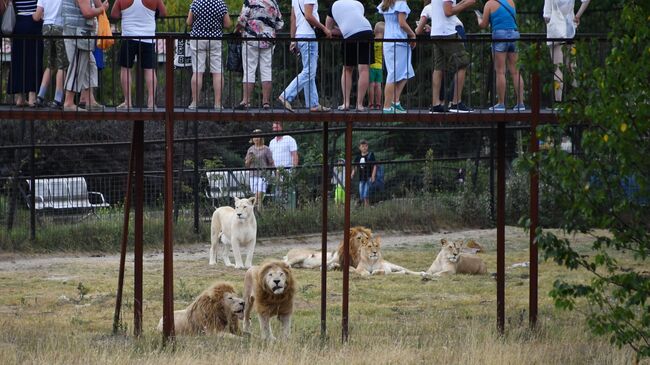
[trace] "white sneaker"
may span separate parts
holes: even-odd
[[[187,109],[194,110],[197,108],[196,105],[195,101],[194,103],[193,101],[187,108]]]

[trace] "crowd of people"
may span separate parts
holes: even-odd
[[[406,0],[383,0],[375,9],[384,19],[372,25],[364,15],[368,10],[358,0],[336,0],[329,8],[324,22],[320,21],[318,0],[292,0],[289,27],[291,37],[303,40],[290,43],[290,50],[300,58],[303,68],[277,97],[276,103],[289,111],[294,111],[294,102],[302,91],[305,105],[311,112],[328,112],[331,108],[320,103],[316,82],[319,48],[316,38],[343,38],[341,80],[342,102],[336,109],[346,111],[352,108],[351,94],[354,69],[357,73],[355,110],[380,109],[385,113],[406,113],[400,99],[408,80],[415,76],[412,54],[417,34],[428,33],[433,40],[433,71],[431,77],[431,113],[469,113],[473,109],[462,101],[462,93],[470,57],[462,40],[465,36],[464,27],[456,15],[475,7],[476,0],[428,0],[413,30],[408,21],[410,10]],[[243,97],[235,109],[245,110],[249,108],[258,70],[262,87],[261,108],[271,109],[274,39],[285,23],[276,0],[245,0],[236,22],[231,20],[224,0],[192,0],[186,21],[189,28],[192,72],[190,110],[198,107],[203,84],[203,75],[209,65],[213,83],[214,107],[221,110],[223,88],[222,41],[202,38],[223,36],[224,30],[234,26],[234,31],[242,35]],[[7,88],[17,106],[45,106],[72,111],[104,108],[94,99],[93,90],[99,83],[94,39],[13,38],[11,69]],[[120,82],[124,99],[117,109],[131,109],[132,68],[136,60],[144,70],[147,91],[146,102],[148,108],[154,108],[156,84],[154,37],[156,33],[156,17],[168,15],[163,0],[116,0],[110,13],[112,18],[121,20],[122,39],[119,50]],[[15,35],[96,36],[96,18],[109,10],[109,2],[98,0],[14,0],[16,12]],[[517,42],[519,35],[515,0],[487,0],[482,11],[475,10],[479,28],[491,27],[497,101],[490,111],[506,111],[506,68],[512,78],[516,101],[511,108],[516,111],[525,111],[523,78],[518,67]],[[575,66],[568,54],[580,19],[591,0],[584,0],[575,15],[575,0],[545,0],[543,12],[549,38],[557,39],[548,43],[555,69],[554,101],[561,102],[564,84],[563,70],[572,70]],[[445,73],[452,73],[451,94],[445,95],[443,81]],[[52,76],[56,79],[54,94],[50,103],[45,99]],[[76,105],[76,94],[84,106]],[[7,3],[0,1],[1,12]]]

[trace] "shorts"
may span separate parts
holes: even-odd
[[[512,29],[504,30],[500,29],[492,31],[492,40],[493,38],[492,48],[493,52],[506,53],[516,53],[517,51],[515,39],[517,41],[520,37],[520,33],[516,30]],[[506,41],[493,41],[495,40],[508,40]]]
[[[192,68],[193,72],[197,72],[201,73],[205,72],[206,67],[206,63],[209,59],[210,73],[222,73],[222,41],[218,40],[197,39],[190,39],[190,44]]]
[[[470,58],[462,42],[458,41],[454,42],[450,41],[444,42],[433,42],[434,64],[434,70],[456,71],[467,67],[470,62]],[[449,36],[437,36],[433,39],[446,39],[459,40],[461,39],[457,33]]]
[[[272,63],[273,47],[265,48],[260,48],[257,41],[247,41],[243,43],[242,52],[242,62],[245,66],[242,81],[246,83],[255,83],[256,79],[256,70],[259,63],[260,75],[261,82],[268,82],[272,81]]]
[[[130,39],[121,41],[120,54],[119,62],[121,67],[128,68],[132,68],[134,64],[137,55],[138,62],[143,69],[154,69],[154,62],[155,52],[153,43],[148,43]]]
[[[44,38],[43,42],[44,46],[44,65],[53,70],[66,70],[69,64],[65,49],[64,38]],[[63,27],[50,24],[46,25],[43,25],[42,34],[46,36],[61,36],[63,31]]]
[[[369,81],[371,83],[382,83],[383,81],[383,70],[381,69],[370,68]]]
[[[259,193],[257,192],[265,193],[267,189],[267,182],[265,178],[263,177],[251,177],[249,178],[250,188],[252,193]]]
[[[343,50],[344,66],[368,65],[372,63],[374,56],[373,42],[374,36],[373,31],[363,31],[354,34],[345,39]]]

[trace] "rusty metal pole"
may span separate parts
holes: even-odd
[[[135,157],[135,191],[134,195],[135,201],[134,238],[134,336],[141,336],[142,328],[143,268],[143,210],[144,188],[144,121],[137,119],[134,123],[134,127],[133,131],[134,135]]]
[[[536,165],[530,176],[530,226],[529,249],[530,253],[529,262],[529,280],[530,284],[529,289],[529,324],[532,328],[536,327],[538,311],[538,248],[535,236],[539,220],[539,177]],[[530,130],[530,153],[538,153],[538,143],[536,131],[540,112],[541,104],[540,77],[539,72],[535,71],[532,75],[532,85],[531,108],[532,116]],[[540,56],[540,44],[536,42],[535,47],[536,58],[539,63]]]
[[[497,129],[497,328],[500,335],[504,334],[505,312],[505,252],[505,178],[505,122],[498,122]]]
[[[348,327],[349,321],[349,270],[350,262],[349,251],[350,225],[350,213],[351,203],[350,199],[351,193],[351,172],[352,166],[351,162],[352,156],[352,120],[346,120],[345,143],[345,177],[344,181],[345,189],[344,218],[344,235],[343,239],[344,245],[343,268],[342,319],[342,342],[347,342],[349,338],[349,331]]]
[[[327,265],[328,211],[328,197],[329,177],[328,154],[328,122],[323,122],[323,131],[322,136],[323,142],[323,148],[322,183],[322,214],[321,243],[322,260],[321,263],[321,339],[326,339],[326,314],[327,306],[326,302],[327,296]]]
[[[165,72],[166,76],[165,85],[165,171],[164,218],[164,274],[163,283],[164,287],[163,298],[163,342],[174,339],[174,318],[173,314],[174,310],[173,297],[173,169],[174,135],[174,121],[173,117],[174,103],[174,89],[173,56],[174,43],[172,37],[169,36],[165,39],[166,43],[166,61]]]
[[[125,262],[128,239],[128,235],[129,227],[132,190],[132,179],[134,167],[134,160],[135,156],[134,152],[135,140],[135,132],[132,137],[132,141],[130,153],[128,172],[126,182],[123,225],[122,236],[120,250],[120,256],[118,276],[118,283],[113,322],[113,334],[117,334],[119,326],[123,293],[125,266]]]

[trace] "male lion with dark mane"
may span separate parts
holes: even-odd
[[[269,260],[258,266],[253,266],[246,272],[244,284],[244,296],[246,309],[244,315],[244,332],[250,333],[250,314],[253,307],[258,314],[262,339],[274,340],[270,324],[271,317],[277,316],[282,325],[282,333],[284,338],[289,338],[291,327],[291,318],[293,311],[293,303],[295,291],[295,283],[290,265],[278,260]]]
[[[360,226],[350,228],[349,242],[349,246],[350,266],[357,268],[359,261],[359,250],[362,245],[367,243],[372,237],[372,233],[371,229]],[[343,241],[339,244],[337,252],[339,265],[342,268],[344,264],[343,262],[344,258],[344,243]]]
[[[176,335],[195,334],[211,334],[228,331],[231,335],[240,335],[239,324],[239,320],[243,319],[245,305],[244,300],[236,296],[234,287],[228,283],[222,282],[216,282],[211,286],[205,290],[186,308],[182,310],[178,310],[174,312],[174,327]],[[161,318],[156,330],[163,332],[163,318]]]

